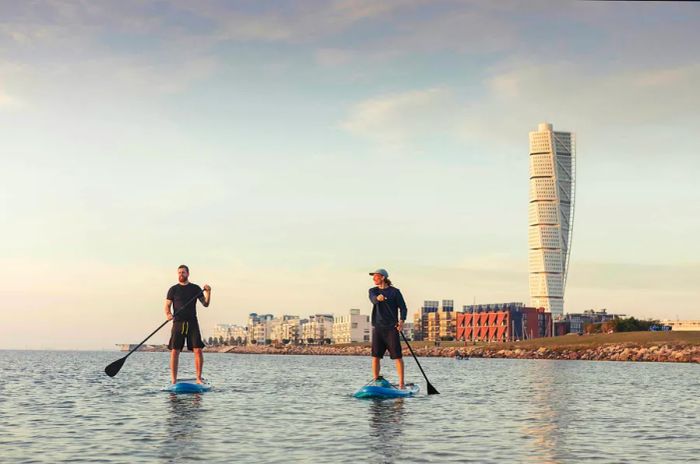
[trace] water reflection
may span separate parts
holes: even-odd
[[[402,398],[387,400],[375,399],[369,400],[369,409],[370,451],[380,459],[382,463],[394,463],[401,449],[401,438],[403,427],[402,423],[405,416],[404,399]]]
[[[201,428],[205,425],[199,420],[202,410],[202,394],[179,394],[170,393],[168,399],[169,413],[166,419],[166,432],[167,436],[162,453],[163,458],[170,460],[195,456],[199,456],[198,447],[201,442],[200,438]]]
[[[559,396],[561,392],[554,383],[560,374],[554,362],[540,361],[528,372],[533,376],[531,383],[537,387],[528,392],[531,396],[530,411],[530,418],[521,429],[525,435],[533,438],[530,461],[546,464],[555,464],[560,462],[557,454],[560,445],[559,440],[560,428],[566,420],[567,413],[564,409],[567,401],[561,402]]]

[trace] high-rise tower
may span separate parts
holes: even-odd
[[[570,254],[574,211],[575,171],[575,136],[569,132],[554,132],[551,124],[541,123],[538,127],[538,131],[529,133],[530,182],[529,201],[529,270],[530,304],[535,307],[542,307],[551,312],[554,318],[563,314],[563,300]]]

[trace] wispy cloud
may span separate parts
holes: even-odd
[[[455,122],[452,118],[451,110],[455,107],[450,91],[443,88],[426,89],[371,98],[358,103],[350,109],[348,117],[341,123],[341,127],[354,135],[372,140],[378,143],[383,149],[396,150],[406,149],[411,142],[416,142],[421,136],[438,132],[449,132]]]
[[[514,140],[528,130],[532,130],[536,122],[546,120],[555,122],[559,128],[584,133],[589,137],[608,138],[612,144],[631,126],[651,128],[648,133],[636,138],[640,146],[630,145],[634,140],[624,139],[628,147],[617,154],[631,153],[651,155],[655,149],[646,138],[661,134],[653,130],[662,127],[699,127],[700,115],[697,110],[700,105],[700,95],[696,90],[696,84],[700,79],[700,65],[693,64],[672,68],[644,68],[614,73],[601,73],[589,67],[569,62],[548,63],[511,64],[501,71],[496,70],[484,81],[485,93],[483,98],[462,114],[461,134],[465,139],[483,141]],[[699,134],[688,132],[688,138],[697,138]]]

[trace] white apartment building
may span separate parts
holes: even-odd
[[[271,335],[270,337],[273,343],[297,343],[299,339],[300,321],[299,316],[284,315],[282,318],[276,318],[272,321],[271,328]]]
[[[272,329],[274,316],[271,314],[265,314],[259,315],[255,313],[250,313],[247,326],[248,338],[247,343],[252,344],[253,340],[258,344],[265,344],[269,340],[271,340],[271,331]]]
[[[216,324],[214,327],[213,336],[216,340],[222,339],[226,342],[233,340],[234,342],[241,343],[245,343],[247,339],[247,331],[246,327],[241,326],[232,324]]]
[[[215,324],[213,332],[213,338],[217,339],[221,338],[225,340],[228,340],[230,336],[230,330],[232,326],[231,324]]]
[[[334,344],[345,343],[351,343],[370,342],[371,330],[370,316],[360,314],[360,309],[350,309],[348,314],[334,317],[332,332],[332,340]]]
[[[542,307],[551,312],[554,319],[562,316],[565,286],[570,254],[574,211],[575,175],[575,136],[569,132],[554,132],[551,124],[541,123],[538,127],[538,131],[529,133],[530,184],[529,203],[529,231],[528,235],[530,304],[534,307]]]
[[[302,324],[301,327],[302,338],[303,343],[322,343],[326,339],[331,339],[333,334],[332,330],[334,319],[332,314],[317,314],[309,316],[308,321]]]

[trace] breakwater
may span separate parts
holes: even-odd
[[[434,346],[414,347],[415,355],[423,357],[453,357],[462,356],[480,358],[543,359],[572,360],[624,361],[700,363],[700,345],[664,344],[643,346],[632,343],[614,343],[590,347],[570,347],[508,348],[487,345],[438,347]],[[370,347],[366,345],[287,345],[283,346],[261,345],[251,345],[247,346],[206,347],[206,352],[253,354],[302,355],[370,356]],[[404,356],[410,356],[410,352],[404,346]]]

